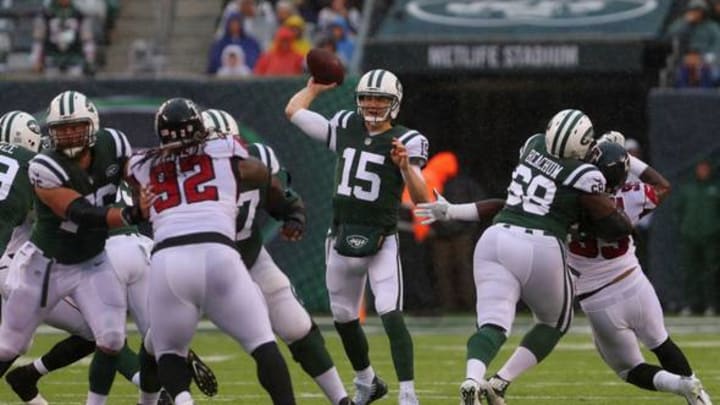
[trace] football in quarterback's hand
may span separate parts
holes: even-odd
[[[337,55],[325,49],[319,48],[313,48],[306,56],[307,67],[315,82],[321,84],[331,84],[335,83],[339,85],[344,81],[344,67]]]

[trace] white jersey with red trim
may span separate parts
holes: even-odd
[[[581,241],[572,238],[568,245],[568,265],[580,275],[576,282],[577,294],[581,294],[601,288],[626,271],[639,266],[638,260],[635,254],[635,246],[631,235],[618,241],[610,242],[597,239],[588,239]],[[641,182],[628,182],[614,196],[617,206],[627,214],[634,226],[643,216],[655,208],[659,202],[652,186]]]
[[[151,185],[157,197],[150,210],[150,220],[152,224],[156,243],[168,238],[197,233],[211,232],[223,234],[233,241],[236,233],[235,226],[238,207],[239,186],[238,181],[237,159],[248,158],[248,152],[233,136],[208,140],[199,152],[182,154],[171,159],[155,158],[143,159],[146,155],[135,155],[131,158],[128,166],[131,176],[142,186]]]

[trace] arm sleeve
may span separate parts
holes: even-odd
[[[630,173],[639,178],[642,173],[648,166],[649,165],[636,157],[632,155],[629,155],[630,167]]]
[[[583,192],[590,193],[598,193],[605,192],[606,180],[600,171],[595,166],[588,164],[583,164],[574,170],[566,179],[563,183],[563,185],[568,186]]]
[[[291,118],[291,122],[301,129],[307,135],[316,140],[323,142],[327,142],[330,130],[330,122],[323,116],[315,112],[305,109],[299,109]]]
[[[28,174],[30,182],[34,187],[47,188],[47,189],[61,187],[67,182],[69,181],[69,177],[63,168],[52,159],[42,154],[37,154],[30,162],[28,170]]]
[[[409,161],[413,165],[415,165],[421,168],[426,165],[428,158],[429,143],[426,137],[416,131],[411,131],[403,135],[398,139],[404,144],[407,149]]]

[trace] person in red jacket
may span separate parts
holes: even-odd
[[[295,39],[295,34],[290,28],[283,26],[278,29],[276,33],[274,42],[270,49],[262,54],[253,72],[258,75],[299,75],[303,73],[304,57],[292,49],[292,45]]]

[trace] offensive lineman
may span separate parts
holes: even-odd
[[[305,372],[313,378],[333,405],[351,404],[340,377],[326,348],[320,330],[294,294],[290,281],[274,261],[264,246],[256,212],[260,205],[260,190],[244,190],[240,195],[240,212],[237,219],[237,228],[236,245],[243,261],[248,269],[253,280],[260,287],[268,307],[272,329],[288,346],[294,358],[301,366]],[[210,134],[215,133],[228,136],[237,136],[240,132],[236,121],[229,113],[214,108],[202,112],[204,124]],[[248,146],[248,154],[260,160],[275,176],[283,170],[275,153],[269,146],[258,143],[254,143]],[[283,226],[283,236],[289,240],[298,240],[302,235],[305,219],[303,215],[287,221]],[[288,188],[287,192],[294,195],[294,191]]]
[[[398,252],[397,221],[402,189],[406,184],[414,203],[428,201],[421,169],[427,161],[428,140],[418,132],[393,123],[399,112],[403,92],[401,83],[391,71],[376,69],[363,74],[356,88],[357,112],[340,110],[329,120],[307,108],[319,94],[336,86],[316,84],[313,79],[290,99],[285,110],[288,119],[310,137],[325,144],[338,155],[333,200],[333,219],[326,245],[326,281],[335,325],[356,375],[354,380],[356,394],[353,400],[357,405],[366,405],[387,394],[387,385],[378,377],[370,364],[367,339],[359,323],[359,309],[367,279],[375,296],[375,308],[380,317],[389,340],[392,358],[399,384],[398,402],[402,405],[418,404],[414,386],[413,342],[402,315],[403,298],[402,273]]]
[[[113,200],[120,179],[122,167],[130,153],[129,145],[123,136],[99,131],[95,106],[81,93],[69,91],[60,94],[52,101],[60,107],[49,114],[49,147],[31,159],[28,172],[30,183],[34,186],[37,218],[29,241],[18,250],[13,260],[6,285],[8,293],[6,317],[0,327],[0,375],[4,373],[19,354],[25,351],[35,329],[63,298],[70,296],[90,326],[98,351],[109,354],[106,366],[114,371],[118,353],[125,344],[125,308],[123,290],[104,252],[104,245],[108,228],[142,220],[138,208],[117,209],[107,207]],[[97,403],[89,396],[88,405]]]
[[[134,187],[150,185],[155,196],[150,211],[155,243],[151,260],[149,309],[151,328],[149,335],[161,384],[172,396],[176,405],[185,405],[194,403],[189,391],[190,375],[185,358],[199,318],[203,313],[222,330],[237,340],[256,361],[259,380],[276,405],[294,405],[295,401],[287,367],[276,345],[262,296],[248,274],[235,247],[237,200],[241,185],[263,189],[267,196],[269,211],[282,218],[288,218],[298,208],[286,200],[282,190],[263,164],[247,155],[247,151],[232,137],[208,138],[200,114],[192,101],[180,98],[167,100],[156,113],[155,128],[161,147],[132,157],[128,166],[128,175]]]
[[[485,379],[487,367],[509,335],[517,301],[521,298],[531,310],[537,323],[525,336],[513,355],[518,358],[517,364],[524,371],[543,360],[552,350],[570,326],[572,315],[573,284],[565,260],[565,240],[570,226],[578,221],[582,210],[588,214],[597,232],[609,240],[616,240],[630,234],[632,227],[627,217],[617,209],[604,193],[605,179],[597,168],[584,162],[594,155],[593,127],[588,117],[581,110],[562,110],[550,120],[545,132],[531,136],[520,150],[520,160],[513,173],[504,207],[494,218],[494,224],[484,232],[476,247],[474,258],[474,273],[477,295],[477,331],[468,341],[466,379],[459,388],[463,405],[477,405],[484,394],[492,404],[497,395]],[[415,214],[427,218],[426,223],[439,219],[476,220],[488,211],[491,203],[452,204],[440,199],[436,202],[420,205]]]

